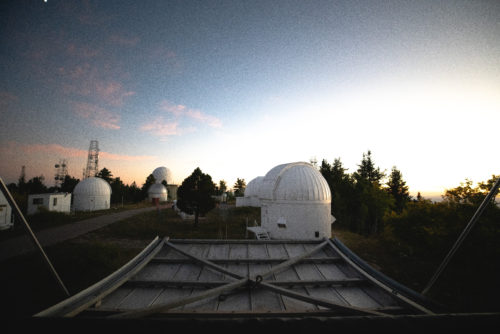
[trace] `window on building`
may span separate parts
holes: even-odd
[[[33,198],[33,205],[43,205],[43,198]]]
[[[56,206],[57,204],[57,197],[53,198],[53,206]]]

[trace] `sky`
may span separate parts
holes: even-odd
[[[24,165],[27,179],[43,174],[48,187],[54,184],[55,164],[66,158],[70,175],[81,179],[91,139],[100,142],[99,168],[107,168],[126,183],[141,186],[156,167],[165,166],[172,171],[174,182],[180,184],[197,166],[217,183],[223,179],[231,187],[238,177],[250,181],[278,164],[300,161],[340,159],[349,174],[356,170],[364,154],[370,149],[374,163],[388,174],[395,165],[412,192],[435,197],[469,179],[478,183],[500,173],[500,156],[498,152],[498,125],[500,121],[500,1],[248,1],[126,1],[5,0],[0,3],[0,177],[7,183],[16,182]]]

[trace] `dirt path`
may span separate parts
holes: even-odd
[[[38,240],[43,247],[48,246],[72,239],[111,224],[144,212],[152,211],[158,209],[155,207],[148,207],[146,208],[134,209],[100,216],[57,227],[36,232],[35,234]],[[31,252],[35,250],[33,243],[27,234],[0,242],[0,261]]]

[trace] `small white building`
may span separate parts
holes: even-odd
[[[0,192],[0,230],[5,230],[11,228],[13,225],[13,220],[12,209],[2,192]]]
[[[168,199],[168,194],[167,189],[163,184],[159,183],[154,183],[149,187],[148,192],[148,197],[149,201],[153,201],[154,199],[158,199],[160,203],[161,202],[166,202]]]
[[[110,186],[104,179],[96,177],[88,177],[79,182],[75,187],[73,193],[74,198],[73,209],[75,211],[92,211],[108,209],[110,208],[110,200],[112,191]]]
[[[297,162],[279,165],[270,170],[261,181],[260,189],[261,215],[261,227],[266,230],[272,239],[308,239],[331,238],[331,225],[335,220],[331,213],[331,193],[327,182],[319,171],[311,164],[304,162]]]
[[[28,196],[28,201],[27,214],[30,215],[37,213],[39,210],[39,208],[44,208],[49,211],[69,213],[71,209],[71,197],[72,197],[70,193],[45,193],[41,194],[33,194]]]

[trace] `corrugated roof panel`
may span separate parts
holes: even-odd
[[[180,313],[189,317],[196,317],[205,314],[219,314],[225,316],[248,313],[256,316],[263,314],[279,317],[291,314],[326,314],[357,315],[364,314],[377,315],[394,312],[406,314],[420,314],[430,312],[423,306],[392,293],[392,288],[377,280],[348,259],[341,249],[336,248],[331,241],[251,240],[230,241],[214,240],[169,240],[159,246],[153,245],[158,252],[152,253],[153,258],[145,258],[146,263],[122,285],[108,287],[111,291],[102,298],[100,303],[88,304],[87,309],[97,315],[126,316],[167,316]],[[79,294],[65,303],[79,307],[94,293],[90,287],[88,292]],[[54,315],[60,310],[67,312],[68,306],[56,305],[43,315]]]

